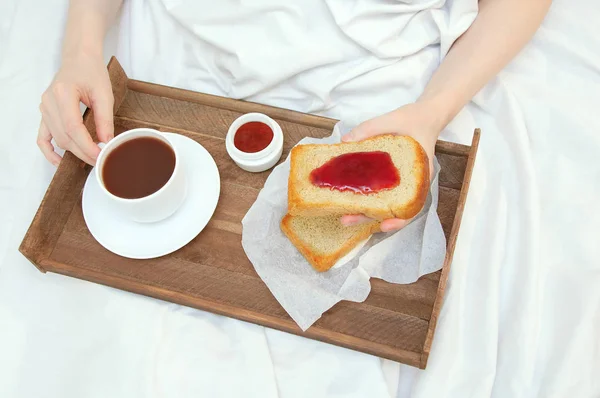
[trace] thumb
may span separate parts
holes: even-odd
[[[382,222],[381,221],[380,227],[382,232],[389,232],[398,230],[403,228],[410,223],[411,220],[401,219],[393,218],[395,219],[389,219]]]
[[[342,137],[342,142],[349,142],[360,141],[373,136],[386,133],[391,133],[390,128],[391,122],[389,113],[366,121],[360,124],[350,131],[349,133]]]
[[[108,90],[102,89],[92,92],[91,100],[94,117],[94,121],[96,126],[96,130],[99,141],[106,143],[114,137],[114,132],[113,109],[114,99],[112,91],[109,87]]]

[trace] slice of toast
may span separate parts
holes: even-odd
[[[295,216],[321,216],[329,214],[364,214],[374,219],[381,220],[392,218],[410,219],[416,215],[424,205],[429,186],[429,163],[426,153],[418,142],[411,137],[387,134],[361,141],[328,145],[318,144],[300,145],[293,148],[291,154],[290,175],[288,185],[288,213]],[[366,194],[349,191],[343,191],[313,185],[310,179],[311,172],[336,156],[354,152],[372,152],[381,151],[389,153],[393,163],[397,169],[400,177],[400,183],[394,188]]]
[[[379,229],[379,222],[373,221],[354,226],[345,227],[341,224],[339,215],[332,215],[313,217],[292,216],[288,214],[283,217],[281,224],[281,228],[284,233],[315,270],[322,272],[329,270],[338,260],[351,251],[354,247]]]

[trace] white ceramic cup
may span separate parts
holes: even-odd
[[[138,128],[121,133],[104,145],[96,161],[95,173],[97,181],[103,192],[113,203],[115,208],[124,216],[138,222],[147,223],[160,221],[172,215],[180,207],[184,200],[187,192],[187,184],[184,166],[176,147],[169,142],[161,133],[153,129],[145,128]],[[102,176],[102,170],[108,155],[116,148],[125,142],[142,137],[149,137],[157,139],[165,143],[175,152],[175,165],[173,173],[167,183],[157,191],[145,197],[133,199],[122,198],[113,194],[106,189]]]

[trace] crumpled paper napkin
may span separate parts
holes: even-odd
[[[275,168],[267,180],[257,199],[243,219],[242,245],[256,271],[278,301],[304,332],[326,311],[342,300],[363,302],[370,292],[370,277],[376,277],[392,283],[406,284],[414,282],[423,275],[439,270],[442,266],[446,249],[445,237],[437,214],[439,163],[434,161],[435,173],[424,208],[409,225],[397,232],[377,233],[342,259],[329,271],[321,273],[315,271],[281,231],[280,222],[287,211],[287,188],[290,164],[289,157],[286,161]],[[327,144],[340,142],[342,134],[338,122],[331,136],[323,139],[305,138],[299,144],[319,143]]]

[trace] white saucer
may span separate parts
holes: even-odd
[[[174,252],[187,244],[203,230],[212,216],[217,205],[220,192],[220,181],[218,169],[213,159],[206,149],[194,140],[178,134],[170,133],[163,133],[166,138],[176,147],[183,161],[186,171],[188,189],[186,198],[180,208],[171,216],[164,220],[154,223],[139,223],[121,216],[113,209],[113,204],[99,186],[94,171],[90,172],[84,187],[82,201],[83,215],[88,228],[94,238],[109,251],[124,257],[139,259],[155,258]]]

